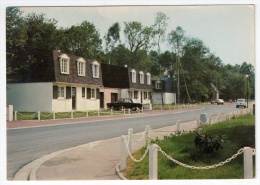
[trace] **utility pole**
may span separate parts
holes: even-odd
[[[177,50],[176,63],[177,61],[177,101],[178,99],[177,104],[181,103],[180,102],[180,78],[179,73],[180,75],[179,68],[179,54]]]

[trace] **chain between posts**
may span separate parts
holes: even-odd
[[[124,140],[125,146],[127,150],[128,154],[133,161],[138,163],[139,162],[140,162],[144,159],[147,154],[149,150],[148,144],[147,147],[143,155],[140,159],[135,159],[133,155],[132,155],[128,146],[128,142],[126,141],[126,137],[124,137]]]
[[[166,157],[173,162],[177,164],[187,168],[200,170],[211,169],[216,168],[222,166],[227,163],[234,159],[239,155],[243,153],[244,149],[245,148],[242,148],[235,154],[231,157],[222,162],[218,163],[220,164],[209,165],[211,166],[198,167],[185,164],[175,159],[174,159],[165,152],[158,146],[157,145],[158,151],[159,151]]]

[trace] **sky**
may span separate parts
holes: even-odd
[[[150,26],[154,24],[155,14],[158,12],[163,12],[169,17],[168,21],[167,34],[176,29],[177,26],[181,26],[184,31],[186,36],[199,39],[203,41],[204,45],[208,47],[212,53],[221,58],[223,63],[233,65],[238,64],[240,65],[245,62],[255,65],[254,50],[254,41],[255,37],[254,32],[255,28],[254,21],[255,5],[215,5],[191,6],[185,5],[187,6],[125,6],[73,7],[21,7],[20,9],[24,11],[24,15],[34,12],[38,14],[42,13],[46,14],[46,18],[52,18],[58,21],[57,26],[60,27],[70,27],[73,25],[78,25],[86,20],[94,24],[100,32],[101,38],[115,22],[119,22],[121,29],[121,38],[123,39],[124,22],[136,21],[141,23],[145,26]],[[171,48],[166,41],[161,50],[171,50]]]

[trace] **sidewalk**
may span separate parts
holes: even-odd
[[[116,166],[119,164],[120,158],[121,137],[117,137],[112,139],[94,142],[63,150],[52,153],[35,160],[25,166],[17,172],[13,180],[64,180],[120,180],[115,171]],[[16,128],[27,126],[33,126],[46,125],[76,123],[90,121],[109,119],[123,119],[129,116],[127,115],[119,115],[121,116],[98,117],[94,117],[75,119],[58,120],[40,121],[20,121],[8,122],[10,128]],[[176,126],[174,125],[169,127],[161,128],[151,132],[151,137],[154,138],[157,136],[162,137],[167,134],[169,134],[169,130],[171,130],[173,134],[176,130]],[[143,116],[161,114],[170,114],[170,113],[183,111],[181,108],[176,110],[162,111],[147,111],[140,114],[130,115],[130,117]],[[187,123],[182,123],[182,130],[190,130],[195,128],[195,121]],[[134,151],[145,145],[145,141],[144,140],[140,142],[135,141],[133,145],[133,149]],[[137,140],[141,138],[144,133],[134,133],[134,136]],[[194,111],[194,108],[190,109]],[[186,112],[188,109],[185,109]]]

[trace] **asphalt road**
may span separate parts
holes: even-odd
[[[176,113],[164,115],[156,115],[141,117],[126,118],[121,119],[89,122],[85,123],[79,123],[42,127],[7,130],[7,179],[13,179],[14,175],[21,167],[35,159],[47,154],[64,149],[95,141],[108,139],[127,134],[128,128],[133,128],[134,133],[144,131],[146,125],[150,125],[152,129],[168,126],[175,124],[180,119],[183,123],[194,120],[202,113],[207,113],[207,115],[216,115],[220,113],[230,112],[236,110],[235,106],[224,105],[222,106],[207,106],[203,109],[190,111],[182,110]]]

